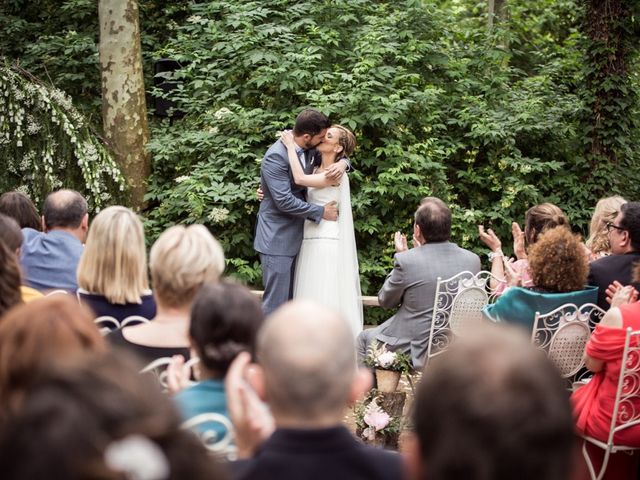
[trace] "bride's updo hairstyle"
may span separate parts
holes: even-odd
[[[336,157],[336,162],[345,157],[350,157],[354,150],[356,146],[356,140],[354,135],[351,131],[344,127],[340,125],[334,124],[329,128],[334,128],[340,131],[338,140],[338,144],[344,148]]]
[[[560,208],[553,204],[549,203],[543,203],[530,208],[525,215],[525,239],[528,246],[533,245],[537,240],[539,235],[543,233],[545,230],[561,226],[569,228],[569,222],[566,216]]]
[[[231,363],[238,353],[245,351],[253,354],[256,336],[259,329],[263,322],[264,316],[259,300],[245,287],[237,284],[224,282],[220,283],[207,283],[202,286],[195,298],[192,306],[189,333],[192,345],[202,365],[212,377],[219,378],[224,377]]]

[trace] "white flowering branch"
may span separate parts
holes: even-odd
[[[73,106],[70,98],[61,90],[45,85],[18,67],[11,67],[0,64],[0,156],[4,162],[6,173],[0,183],[1,190],[18,189],[30,196],[37,203],[50,191],[63,187],[75,188],[85,192],[96,209],[110,201],[115,192],[124,190],[125,183],[121,173],[105,146],[91,131],[82,115]]]

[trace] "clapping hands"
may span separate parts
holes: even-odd
[[[617,307],[624,304],[633,303],[638,301],[638,292],[632,285],[624,286],[618,281],[615,281],[605,290],[607,302],[611,304],[611,307]]]
[[[405,251],[409,249],[406,235],[402,234],[401,232],[397,231],[394,235],[394,246],[397,253]],[[414,232],[412,238],[413,248],[418,247],[422,245],[422,243],[419,239]]]

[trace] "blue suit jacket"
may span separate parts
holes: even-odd
[[[264,194],[264,198],[260,205],[254,243],[254,248],[257,252],[270,255],[294,256],[298,254],[302,241],[304,220],[309,219],[319,224],[324,211],[323,206],[306,203],[306,187],[295,185],[290,168],[286,147],[279,139],[267,151],[261,165],[261,184]],[[307,173],[313,168],[310,161]]]
[[[60,289],[71,291],[77,290],[77,284],[76,273],[78,264],[83,251],[83,245],[76,237],[67,232],[59,230],[53,230],[48,233],[42,233],[30,228],[22,229],[24,239],[21,249],[21,262],[26,284],[39,290]]]

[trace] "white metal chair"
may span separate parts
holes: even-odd
[[[142,323],[148,323],[149,319],[146,318],[139,315],[130,315],[122,320],[120,323],[120,326],[123,327],[134,325]]]
[[[465,271],[446,279],[438,277],[436,288],[432,318],[426,354],[425,365],[434,357],[446,350],[454,337],[463,335],[466,330],[481,323],[484,319],[481,312],[484,306],[493,301],[495,297],[495,289],[490,286],[491,279],[496,279],[489,271],[481,271],[475,275],[471,272]]]
[[[55,289],[47,292],[46,292],[45,296],[49,297],[50,296],[61,295],[65,295],[69,294],[69,292],[65,290],[61,289]]]
[[[139,373],[153,373],[158,380],[164,391],[168,391],[167,368],[171,362],[171,357],[161,357],[151,362],[142,369],[141,369]],[[192,373],[191,377],[194,378],[193,371],[194,368],[200,361],[198,357],[191,357],[184,365],[189,368]]]
[[[226,459],[231,460],[235,459],[236,453],[236,449],[233,441],[235,437],[234,428],[230,420],[225,416],[220,413],[203,413],[189,419],[182,424],[182,428],[191,430],[197,435],[207,449],[216,456],[220,456]],[[219,432],[223,432],[221,436]]]
[[[111,331],[120,328],[120,322],[115,318],[111,316],[100,316],[94,319],[94,323],[99,327],[100,332],[103,336],[107,335]]]
[[[563,378],[567,379],[570,388],[575,382],[581,381],[592,374],[585,369],[584,360],[584,349],[593,329],[605,313],[601,308],[594,304],[589,303],[579,306],[569,303],[544,314],[536,312],[532,332],[532,342],[545,351],[556,366]]]
[[[608,437],[606,442],[587,436],[583,436],[583,442],[582,451],[592,480],[600,480],[605,474],[611,453],[630,452],[639,448],[624,445],[616,444],[614,439],[616,434],[626,429],[640,425],[640,373],[640,330],[634,331],[628,328],[626,334],[625,343],[622,358],[621,367]],[[597,473],[587,449],[588,442],[604,450],[604,457],[600,469]]]

